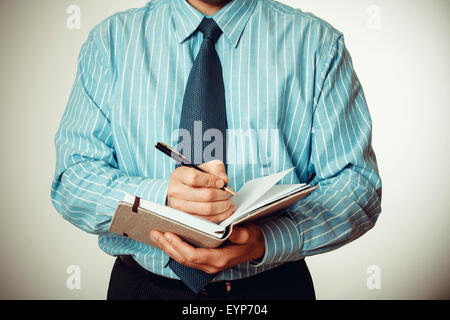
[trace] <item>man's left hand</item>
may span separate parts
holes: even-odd
[[[223,246],[213,249],[197,248],[185,242],[175,234],[168,232],[164,233],[153,230],[150,234],[151,238],[158,246],[162,250],[179,263],[192,268],[199,269],[209,274],[214,274],[227,269],[236,265],[263,257],[265,250],[264,238],[260,230],[256,225],[249,224],[243,227],[235,227],[227,242]]]

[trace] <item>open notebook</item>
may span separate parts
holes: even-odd
[[[316,189],[306,184],[277,184],[281,179],[293,170],[293,168],[288,170],[249,181],[237,192],[237,196],[232,199],[233,204],[237,206],[234,214],[225,220],[218,224],[191,215],[184,212],[130,195],[126,195],[124,200],[118,206],[110,230],[114,232],[148,244],[152,244],[149,235],[150,230],[168,231],[176,233],[189,242],[200,247],[216,247],[225,241],[231,233],[233,225],[255,220],[272,213],[280,211],[292,205]]]

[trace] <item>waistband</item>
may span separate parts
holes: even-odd
[[[223,280],[213,281],[199,294],[206,295],[217,290],[226,291],[227,293],[231,292],[232,288],[236,288],[250,286],[256,281],[265,281],[271,278],[279,278],[281,274],[285,275],[290,273],[292,267],[296,268],[300,264],[305,264],[304,259],[293,262],[288,262],[282,265],[259,274],[247,278],[232,280]],[[181,280],[173,279],[164,277],[149,271],[140,266],[131,255],[121,255],[117,257],[128,267],[138,273],[144,274],[151,279],[151,281],[162,287],[176,288],[187,287]]]

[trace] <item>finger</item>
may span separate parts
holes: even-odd
[[[220,189],[196,187],[191,187],[182,183],[173,183],[175,184],[168,189],[168,196],[170,197],[182,199],[190,201],[203,202],[210,202],[221,201],[230,199],[230,194]]]
[[[153,242],[162,250],[167,253],[168,256],[174,259],[178,262],[182,264],[186,261],[185,257],[172,247],[169,241],[164,236],[164,234],[158,231],[153,230],[150,232],[150,236]]]
[[[219,214],[224,213],[230,209],[232,204],[231,199],[226,200],[222,201],[208,202],[202,202],[190,201],[182,199],[176,198],[170,198],[170,206],[173,208],[190,214],[202,216],[213,216]]]
[[[200,169],[201,168],[209,173],[219,177],[223,180],[226,185],[229,181],[229,179],[227,175],[225,165],[222,161],[218,160],[213,160],[213,161],[200,165]]]
[[[193,168],[185,167],[181,167],[177,169],[173,172],[174,178],[186,185],[193,187],[199,187],[221,189],[225,184],[223,179],[219,177],[209,173],[200,171]]]
[[[231,216],[236,210],[236,206],[234,205],[232,205],[229,210],[226,211],[226,212],[215,215],[206,216],[202,216],[194,214],[193,215],[200,218],[208,220],[215,223],[219,223],[225,220]]]
[[[197,248],[193,247],[174,234],[167,232],[165,235],[166,238],[172,246],[172,248],[182,255],[185,259],[181,263],[189,267],[201,270],[209,274],[215,274],[222,270],[218,267],[213,265],[214,264],[210,262],[216,262],[220,260],[216,258],[211,258],[211,255],[217,254],[217,250],[211,249],[205,249]]]
[[[167,232],[165,235],[169,240],[173,248],[187,259],[184,264],[193,268],[199,269],[209,274],[215,274],[229,267],[231,261],[238,259],[242,256],[242,251],[235,247],[234,248],[228,247],[228,250],[221,249],[196,248],[183,241],[181,238],[174,234]]]
[[[249,228],[243,227],[234,227],[232,233],[229,238],[230,241],[235,244],[244,244],[248,243],[251,238],[251,233]]]
[[[175,250],[185,258],[185,263],[198,268],[209,261],[209,249],[196,248],[184,241],[177,235],[169,232],[164,234],[168,242],[169,241],[174,250]]]

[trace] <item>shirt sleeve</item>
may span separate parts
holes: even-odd
[[[316,185],[320,187],[307,197],[301,200],[280,217],[259,225],[265,238],[266,251],[262,260],[253,262],[254,266],[280,263],[299,259],[303,257],[327,252],[338,248],[358,238],[373,227],[381,210],[381,183],[375,154],[371,145],[372,133],[372,122],[361,85],[353,69],[352,62],[341,35],[331,46],[323,71],[320,75],[315,99],[311,140],[311,155],[308,169],[311,174],[310,185]]]
[[[126,193],[132,194],[165,205],[168,180],[158,179],[151,179],[130,175],[119,168],[115,152],[112,132],[108,116],[109,97],[112,83],[112,76],[108,62],[108,54],[104,46],[94,32],[91,32],[87,41],[81,49],[78,62],[78,70],[69,100],[55,137],[56,155],[56,168],[51,190],[51,200],[56,210],[66,219],[79,228],[89,233],[98,234],[108,234],[111,221],[119,200],[123,200]]]

